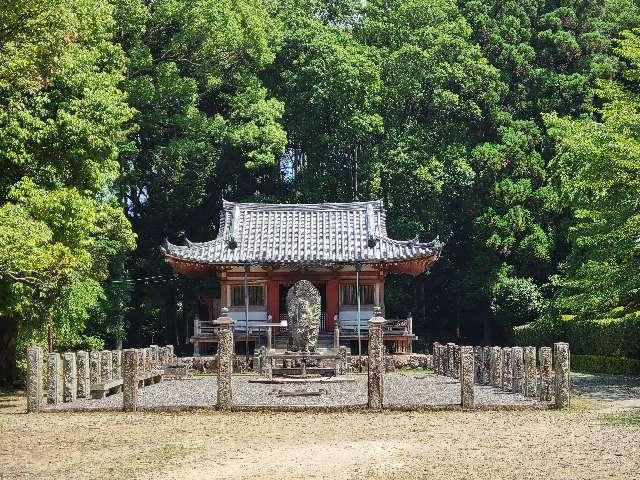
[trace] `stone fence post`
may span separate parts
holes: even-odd
[[[570,404],[570,356],[569,343],[560,342],[554,344],[555,386],[555,402],[557,408],[567,408]]]
[[[498,346],[493,346],[491,350],[491,385],[500,389],[502,385],[502,363],[501,348]]]
[[[502,388],[504,391],[511,392],[513,386],[512,382],[513,378],[513,369],[511,349],[510,347],[502,347]]]
[[[460,374],[461,361],[460,356],[460,346],[458,345],[454,345],[453,356],[454,361],[453,370],[453,378],[459,379]]]
[[[220,317],[213,322],[214,327],[218,327],[218,365],[217,388],[217,405],[219,410],[230,410],[232,407],[232,378],[234,354],[233,326],[234,320],[228,316],[228,308],[222,308]]]
[[[447,347],[446,356],[446,376],[453,377],[454,373],[455,366],[454,359],[454,352],[456,345],[450,341],[446,346]]]
[[[48,360],[48,391],[47,404],[57,404],[62,403],[63,395],[62,367],[60,354],[56,352],[52,353],[49,353]]]
[[[43,385],[43,352],[41,347],[36,346],[32,347],[29,347],[27,351],[27,413],[36,413],[41,411],[42,407]]]
[[[540,401],[551,401],[552,397],[552,383],[551,379],[552,367],[552,352],[550,347],[541,347],[539,351],[540,353]]]
[[[77,397],[77,379],[76,358],[76,354],[73,352],[67,352],[63,354],[63,374],[64,378],[63,391],[63,398],[64,402],[74,402]]]
[[[101,383],[106,383],[112,381],[112,356],[111,351],[107,350],[103,350],[100,354],[101,358]]]
[[[537,376],[536,347],[532,346],[527,346],[524,350],[524,395],[528,397],[537,397]]]
[[[512,380],[513,384],[513,393],[523,393],[524,377],[524,366],[523,351],[522,347],[512,347],[512,356],[513,378]]]
[[[114,350],[112,353],[112,376],[113,380],[118,380],[122,379],[122,350]]]
[[[486,345],[483,349],[483,363],[482,368],[483,384],[488,386],[491,382],[491,348]]]
[[[483,348],[480,346],[473,346],[474,360],[474,382],[478,384],[483,384],[483,372],[482,368],[483,362]]]
[[[474,349],[470,346],[460,346],[460,371],[459,373],[461,389],[461,404],[462,408],[473,408],[474,404]]]
[[[151,345],[150,346],[152,353],[152,359],[153,369],[157,369],[159,365],[159,346],[155,344]]]
[[[78,351],[76,354],[77,387],[77,398],[91,398],[90,390],[91,391],[90,385],[91,383],[90,376],[90,368],[89,353],[85,351]]]
[[[101,353],[98,351],[91,351],[89,355],[90,355],[90,386],[92,386],[101,383],[101,379],[102,375],[101,370]],[[89,389],[89,395],[90,393],[90,387]]]
[[[129,349],[125,349],[123,353],[123,366],[122,370],[123,384],[123,411],[128,412],[133,412],[137,411],[138,397],[138,350],[134,348]]]
[[[381,315],[381,311],[380,307],[374,307],[374,315],[369,321],[368,368],[368,408],[380,410],[383,406],[384,388],[384,376],[385,366],[383,336],[382,326],[386,321]]]

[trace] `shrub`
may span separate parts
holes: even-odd
[[[563,341],[569,343],[572,354],[581,355],[597,355],[611,357],[624,357],[640,359],[640,315],[636,312],[619,318],[597,319],[599,320],[554,319],[546,317],[531,323],[513,328],[514,343],[520,345],[549,346],[555,342]]]
[[[577,355],[571,354],[571,370],[577,372],[607,374],[636,375],[640,375],[640,360],[626,358],[624,357],[614,357],[598,355]]]

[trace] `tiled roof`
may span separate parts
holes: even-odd
[[[435,261],[440,253],[443,244],[437,240],[426,243],[393,240],[387,236],[385,211],[381,201],[341,203],[299,204],[280,204],[236,203],[224,201],[220,219],[220,227],[218,237],[212,241],[200,243],[187,242],[187,246],[178,246],[167,242],[164,247],[165,254],[170,258],[198,263],[235,265],[246,264],[272,264],[321,265],[390,262],[399,262],[430,257]]]

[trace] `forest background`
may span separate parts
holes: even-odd
[[[386,294],[387,316],[413,315],[416,332],[427,341],[508,342],[515,336],[532,343],[561,338],[578,342],[577,353],[600,353],[640,358],[640,289],[638,236],[640,224],[640,2],[632,0],[148,0],[8,0],[0,14],[0,383],[18,379],[26,344],[37,343],[59,350],[168,342],[186,350],[199,293],[212,285],[175,275],[164,262],[160,247],[166,237],[175,243],[213,239],[222,201],[307,202],[384,199],[392,238],[443,239],[444,253],[431,272],[415,277],[390,277]]]

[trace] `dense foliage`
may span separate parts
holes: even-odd
[[[164,239],[205,241],[215,235],[221,199],[284,202],[346,201],[382,198],[388,210],[391,236],[429,240],[438,235],[447,243],[442,257],[432,271],[416,278],[391,277],[386,298],[389,315],[413,313],[415,329],[425,338],[496,341],[514,326],[543,317],[535,326],[558,324],[562,314],[575,316],[576,324],[604,318],[617,306],[630,315],[639,308],[638,253],[640,178],[640,49],[634,29],[640,28],[640,4],[633,0],[532,1],[528,0],[153,0],[8,0],[0,15],[0,365],[12,365],[28,341],[49,342],[51,347],[166,341],[180,344],[187,338],[198,295],[212,287],[211,281],[194,281],[175,276],[164,263],[159,247]]]

